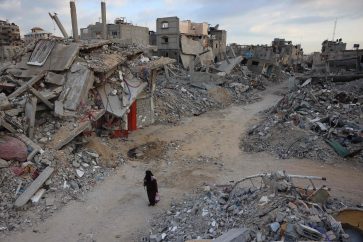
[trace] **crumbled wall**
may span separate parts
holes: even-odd
[[[137,127],[139,128],[148,126],[154,123],[154,113],[152,107],[153,103],[152,96],[150,95],[146,95],[139,97],[137,100]]]

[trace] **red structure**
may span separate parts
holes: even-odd
[[[128,131],[132,131],[137,130],[137,105],[135,100],[132,105],[130,107],[130,111],[128,115]]]

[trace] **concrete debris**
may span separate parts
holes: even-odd
[[[260,75],[257,76],[244,69],[238,64],[230,75],[222,76],[212,73],[195,71],[189,75],[173,65],[169,65],[169,68],[176,72],[172,76],[173,80],[172,82],[167,79],[159,78],[156,87],[155,96],[156,94],[155,107],[155,120],[159,123],[177,123],[183,116],[198,116],[208,111],[225,107],[231,104],[243,104],[252,103],[260,100],[259,91],[264,89],[263,87],[269,84],[267,79]]]
[[[288,93],[279,101],[277,105],[270,109],[265,115],[264,121],[251,128],[241,142],[241,148],[245,151],[253,152],[268,151],[275,153],[280,158],[285,159],[290,157],[305,158],[310,158],[327,162],[341,160],[339,156],[346,159],[362,161],[363,157],[362,147],[363,137],[362,107],[363,99],[362,93],[363,87],[362,78],[351,82],[341,83],[335,83],[323,81],[313,81],[308,85],[304,85]]]
[[[32,48],[23,52],[17,63],[2,65],[0,79],[0,179],[1,183],[0,190],[2,200],[0,207],[1,214],[0,225],[6,231],[17,230],[29,224],[23,218],[25,211],[20,213],[14,209],[22,206],[25,210],[34,210],[43,218],[51,215],[52,211],[46,208],[58,209],[72,199],[78,199],[93,186],[112,173],[115,168],[126,161],[121,155],[110,155],[108,145],[93,143],[94,147],[85,149],[86,143],[100,136],[108,136],[112,137],[116,134],[126,137],[129,131],[128,120],[134,120],[132,125],[138,127],[137,117],[147,111],[154,116],[153,103],[157,72],[176,61],[169,58],[149,57],[143,56],[143,47],[123,45],[109,41],[99,41],[103,44],[88,43],[65,43],[57,40],[43,40],[34,43]],[[113,114],[114,106],[108,107],[97,90],[110,87],[110,98],[118,97],[120,111]],[[140,95],[150,102],[143,109],[130,111],[132,105],[136,106]],[[155,120],[150,118],[147,123],[152,124]],[[34,204],[26,204],[31,198]]]
[[[298,187],[293,183],[293,179],[304,179],[309,182],[311,178],[319,179],[319,177],[292,175],[279,171],[270,173],[263,173],[245,178],[240,181],[253,180],[252,184],[261,184],[261,187],[250,187],[245,183],[237,182],[233,185],[214,185],[208,192],[201,188],[196,195],[190,195],[178,203],[171,202],[170,210],[151,221],[151,237],[158,238],[162,232],[166,234],[165,241],[181,241],[203,239],[209,239],[215,241],[283,241],[296,241],[328,239],[334,236],[339,240],[343,237],[345,233],[341,225],[330,216],[348,205],[343,203],[335,198],[328,198],[323,206],[310,202],[305,194],[306,190]],[[274,194],[272,184],[283,181],[289,184],[289,189]],[[268,201],[264,206],[259,205],[260,200]],[[331,228],[338,225],[335,231]],[[308,189],[308,193],[314,191]],[[262,183],[258,183],[260,178]]]

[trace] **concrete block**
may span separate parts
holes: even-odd
[[[221,236],[215,239],[214,242],[245,242],[249,241],[250,237],[250,234],[248,229],[244,228],[239,228],[241,229],[232,229],[225,233]]]

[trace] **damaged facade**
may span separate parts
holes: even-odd
[[[196,23],[189,21],[191,20],[180,21],[178,17],[167,17],[163,18],[158,18],[156,22],[156,42],[158,49],[158,55],[172,58],[183,64],[184,68],[187,68],[195,64],[196,59],[203,65],[223,60],[226,49],[226,31],[222,30],[219,30],[215,27],[211,29],[207,23]]]
[[[20,33],[19,26],[18,26],[14,23],[10,23],[7,21],[0,20],[0,46],[18,45],[21,40],[20,37]]]
[[[333,74],[322,75],[307,71],[294,77],[303,61],[303,49],[289,41],[277,38],[269,45],[226,45],[227,31],[202,23],[195,23],[189,20],[181,21],[177,17],[157,18],[156,32],[128,23],[122,18],[116,19],[114,24],[106,24],[105,1],[101,2],[102,21],[81,30],[79,40],[75,2],[71,1],[73,39],[69,38],[62,25],[57,23],[65,39],[47,39],[35,30],[33,36],[27,36],[29,42],[12,61],[0,64],[0,154],[1,206],[0,231],[16,231],[34,222],[23,218],[19,208],[33,207],[47,215],[53,213],[53,205],[62,206],[82,193],[88,191],[112,169],[125,162],[122,151],[110,152],[124,145],[130,132],[154,124],[177,124],[184,117],[199,116],[209,111],[227,107],[232,104],[248,104],[260,101],[267,92],[261,92],[275,83],[286,81],[285,91],[279,89],[280,101],[265,112],[263,117],[243,134],[240,145],[244,151],[267,151],[276,154],[278,158],[307,158],[326,161],[348,159],[359,162],[362,158],[362,91],[361,72],[348,77],[357,80],[348,84],[338,82],[346,77]],[[324,177],[295,175],[280,171],[254,175],[226,185],[204,186],[201,195],[171,206],[171,210],[155,219],[146,241],[182,241],[200,238],[217,241],[238,241],[307,240],[350,241],[340,222],[331,214],[343,208],[342,202],[331,199],[326,186],[315,186],[312,180],[326,181]],[[323,41],[323,53],[313,53],[312,62],[335,67],[335,60],[362,60],[361,50],[348,51],[344,43]],[[147,149],[173,147],[178,150],[179,144],[152,141],[131,149],[129,158],[148,161]],[[198,167],[218,165],[221,170],[223,165],[217,156],[204,164],[201,155],[198,159]],[[300,188],[294,179],[305,179],[309,187]],[[151,56],[148,44],[157,46],[158,56]],[[161,161],[170,166],[169,157],[160,153]],[[245,181],[252,181],[252,186],[237,187]],[[225,124],[219,120],[213,129],[223,128]],[[57,22],[57,14],[50,15]],[[189,158],[182,163],[189,166]],[[93,144],[95,137],[100,142]],[[243,112],[251,111],[242,107]],[[349,69],[353,64],[343,67]]]
[[[113,24],[107,24],[107,39],[111,39],[118,40],[125,44],[137,44],[146,46],[149,42],[149,29],[146,27],[136,26],[130,23],[126,23],[125,18],[116,18]],[[102,32],[103,24],[97,21],[94,25],[90,25],[86,28],[81,28],[81,40],[99,39],[103,38],[102,37]]]

